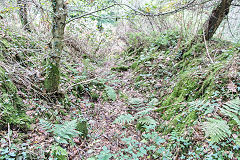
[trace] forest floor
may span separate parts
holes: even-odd
[[[118,46],[106,47],[110,52],[103,52],[93,55],[72,52],[74,48],[66,46],[62,58],[62,77],[60,90],[62,97],[51,97],[44,91],[43,87],[45,60],[45,55],[50,49],[43,46],[47,43],[42,44],[11,32],[3,36],[5,51],[5,59],[0,64],[7,72],[11,80],[16,86],[16,97],[21,98],[26,107],[24,111],[30,119],[31,125],[27,130],[16,126],[23,121],[11,117],[7,110],[8,117],[4,130],[0,131],[0,142],[2,159],[12,159],[21,156],[31,159],[48,159],[56,156],[55,150],[68,153],[63,157],[58,159],[65,160],[66,156],[70,159],[78,160],[83,159],[96,160],[94,159],[106,160],[115,155],[128,156],[132,158],[136,153],[139,159],[157,159],[166,155],[169,159],[185,159],[185,156],[195,159],[206,157],[238,157],[238,152],[240,141],[239,136],[238,117],[239,110],[238,106],[240,88],[239,77],[240,60],[239,55],[239,44],[233,44],[223,41],[214,41],[209,43],[209,49],[214,61],[210,64],[210,59],[206,55],[206,46],[202,44],[196,44],[187,52],[182,55],[184,59],[178,59],[175,46],[178,41],[178,34],[171,32],[162,33],[158,36],[143,36],[137,33],[127,40],[132,43],[125,48]],[[62,133],[61,137],[53,131],[54,126],[62,126],[80,118],[87,120],[88,134],[87,139],[80,136],[73,136],[66,129],[67,135]],[[205,120],[216,120],[226,126],[227,130],[217,126],[214,131],[208,128],[214,134],[207,137],[218,137],[218,143],[211,143],[211,139],[205,137],[203,129],[204,124],[215,125]],[[235,108],[228,109],[235,114],[229,112],[221,113],[223,107],[226,102],[234,99],[238,100],[236,104],[228,103]],[[15,113],[14,103],[8,103],[15,98],[7,93],[3,94],[8,98],[0,101],[2,103],[11,104],[9,108]],[[129,115],[125,120],[132,123],[115,123],[121,115]],[[141,118],[146,118],[144,123],[138,123]],[[65,143],[60,142],[58,138],[69,141]],[[5,93],[5,88],[0,86],[1,92]],[[225,144],[224,137],[231,143]],[[98,155],[107,156],[99,159]],[[231,116],[235,118],[236,122],[231,120]],[[135,115],[139,115],[138,119],[134,119]],[[49,123],[43,124],[43,119]],[[153,127],[146,131],[153,123]],[[222,132],[218,136],[219,128]],[[5,109],[0,116],[4,115]]]
[[[125,143],[121,142],[121,138],[126,137],[132,137],[133,139],[140,140],[141,132],[136,130],[136,127],[131,125],[124,126],[114,123],[114,120],[118,117],[123,114],[129,113],[133,114],[137,111],[129,108],[129,104],[126,98],[118,96],[115,101],[105,101],[100,98],[96,101],[90,102],[89,97],[82,98],[82,103],[76,105],[79,107],[70,109],[70,113],[66,116],[60,118],[65,121],[70,120],[71,115],[78,112],[77,110],[81,110],[83,117],[88,121],[89,127],[88,134],[89,132],[88,138],[82,141],[81,138],[74,138],[75,146],[63,145],[68,151],[69,158],[77,160],[80,159],[85,159],[92,156],[99,154],[103,147],[105,146],[113,153],[120,151]],[[94,71],[94,77],[98,79],[106,79],[110,80],[104,84],[112,86],[111,82],[114,82],[114,88],[117,92],[123,94],[129,98],[136,98],[145,99],[144,95],[140,93],[132,87],[133,81],[132,77],[134,73],[132,70],[121,72],[112,71],[111,69],[115,66],[119,59],[112,58],[108,59]],[[28,139],[28,144],[31,149],[32,146],[33,152],[40,146],[42,151],[50,151],[49,149],[54,141],[53,137],[43,129],[39,123],[33,125],[34,129],[28,133],[26,139]],[[36,112],[35,107],[34,110],[30,110],[26,112],[29,116],[33,116]],[[123,51],[122,48],[118,48],[114,47],[117,51],[121,51],[119,54]],[[75,97],[72,95],[73,101],[75,101]],[[29,141],[31,142],[29,145]]]

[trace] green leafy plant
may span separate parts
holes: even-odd
[[[138,120],[138,123],[140,123],[144,125],[144,124],[147,125],[156,125],[157,123],[157,121],[153,119],[153,118],[149,116],[144,116],[146,115],[150,113],[150,112],[155,110],[155,108],[146,108],[145,107],[141,108],[143,110],[141,110],[134,115],[134,116],[130,114],[125,114],[121,115],[115,119],[114,123],[124,124],[128,124],[134,121],[134,120]]]
[[[221,112],[225,115],[230,117],[234,120],[235,120],[238,125],[240,126],[240,121],[238,117],[239,115],[240,117],[240,99],[238,98],[236,99],[234,99],[227,102],[221,107],[223,108],[220,108]]]
[[[124,124],[128,124],[132,122],[132,120],[133,122],[135,118],[130,114],[124,114],[122,115],[121,115],[115,119],[114,123]]]
[[[98,154],[96,158],[99,160],[108,160],[113,157],[113,154],[109,152],[111,151],[109,150],[108,149],[106,146],[103,146],[103,150],[101,151],[99,155]]]
[[[115,91],[112,87],[106,85],[105,87],[105,91],[106,91],[108,97],[113,101],[115,101],[117,97],[117,95]]]
[[[211,137],[211,141],[214,142],[218,142],[229,136],[230,136],[231,133],[230,128],[227,123],[227,121],[223,120],[214,119],[209,117],[207,122],[203,122],[202,126],[204,131],[205,131],[206,135],[206,137]]]
[[[137,140],[132,137],[124,137],[120,139],[123,143],[125,147],[123,148],[118,152],[114,154],[113,154],[104,146],[102,151],[96,157],[97,160],[107,160],[111,158],[118,160],[135,159],[133,160],[142,159],[157,159],[161,158],[166,159],[171,159],[171,155],[170,150],[162,146],[164,142],[165,144],[166,140],[161,137],[156,131],[154,131],[156,126],[152,125],[148,125],[150,126],[144,126],[146,130],[145,131],[141,136],[141,140]]]
[[[67,160],[68,158],[68,154],[65,148],[64,150],[62,147],[54,145],[54,146],[51,147],[51,154],[54,159],[61,160]]]
[[[80,132],[76,130],[77,124],[77,120],[67,121],[62,124],[53,124],[42,119],[41,118],[39,122],[43,129],[44,129],[48,132],[52,133],[55,139],[58,143],[63,143],[68,144],[68,141],[72,141],[72,138],[75,137],[79,136],[81,134]]]

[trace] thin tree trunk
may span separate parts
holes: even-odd
[[[204,24],[202,28],[198,31],[198,33],[193,39],[184,49],[179,52],[179,58],[181,59],[184,53],[185,52],[189,50],[190,50],[191,47],[198,42],[204,43],[204,40],[209,41],[213,36],[217,30],[224,18],[228,15],[230,8],[231,4],[233,0],[221,0],[221,3],[220,3],[213,9],[211,14]]]
[[[57,92],[59,87],[60,81],[60,60],[63,48],[64,31],[66,23],[66,18],[67,14],[65,8],[64,0],[52,0],[52,4],[54,15],[53,13],[52,25],[53,23],[52,30],[52,38],[53,36],[52,43],[52,51],[50,54],[48,63],[47,76],[45,80],[45,87],[48,93],[49,92]]]
[[[230,8],[231,4],[233,0],[221,0],[221,2],[212,12],[210,16],[206,22],[205,22],[203,30],[204,30],[204,35],[207,41],[211,39],[220,25],[224,18],[224,17],[228,15]]]
[[[23,29],[29,32],[31,32],[30,26],[28,20],[27,5],[25,0],[19,0],[17,1],[19,8],[19,14],[21,22],[23,26]]]

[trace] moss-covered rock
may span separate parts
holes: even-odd
[[[29,128],[31,120],[30,119],[25,113],[25,107],[23,103],[21,98],[19,97],[17,93],[18,91],[16,87],[13,82],[12,82],[8,76],[6,71],[1,67],[0,68],[0,92],[1,96],[0,101],[1,120],[0,121],[1,123],[0,128],[5,128],[7,124],[14,125],[23,129],[25,128]]]

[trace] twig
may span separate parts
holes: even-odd
[[[75,17],[66,22],[66,24],[67,24],[75,20],[91,15],[98,12],[106,10],[115,6],[123,6],[127,7],[132,10],[137,14],[135,15],[148,16],[154,17],[158,16],[162,16],[164,15],[173,14],[179,12],[192,6],[192,4],[197,0],[193,0],[187,4],[172,11],[166,12],[162,12],[155,14],[149,13],[145,13],[139,10],[135,9],[132,7],[126,4],[121,4],[116,2],[112,5],[105,7],[101,9],[98,9],[98,10],[87,13],[80,16]]]
[[[204,29],[203,31],[203,37],[206,50],[207,54],[207,55],[209,58],[212,64],[213,62],[214,64],[214,62],[211,57],[209,53],[209,51],[206,40],[205,35]]]
[[[118,4],[115,4],[108,6],[104,8],[91,12],[84,14],[80,16],[75,17],[66,22],[66,24],[67,24],[77,19],[79,19],[93,14],[101,11],[106,10],[113,7],[117,5]]]
[[[9,149],[11,146],[10,133],[11,132],[9,122],[8,125],[8,137]]]
[[[72,85],[67,88],[67,90],[68,90],[77,85],[86,83],[96,79],[98,78],[94,78],[92,79],[91,79],[84,81],[79,82]]]

